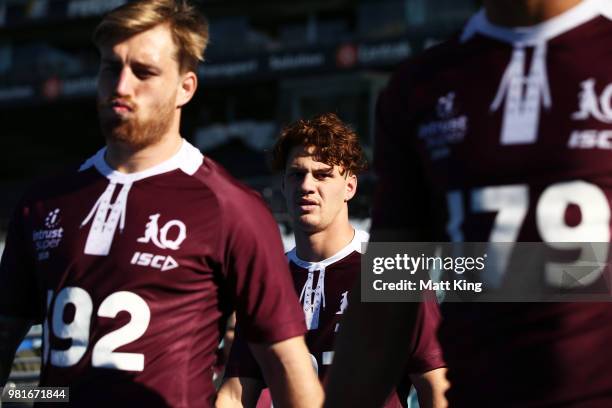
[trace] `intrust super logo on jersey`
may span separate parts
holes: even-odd
[[[463,115],[457,115],[455,105],[455,92],[451,92],[438,98],[435,113],[436,119],[420,126],[418,130],[418,137],[425,142],[433,160],[444,158],[449,155],[448,145],[463,142],[467,130],[468,122],[467,116]]]
[[[49,258],[49,250],[58,247],[63,237],[64,230],[60,225],[61,218],[60,217],[60,209],[56,208],[48,213],[44,221],[44,228],[33,231],[32,237],[38,257],[38,260],[44,260]]]

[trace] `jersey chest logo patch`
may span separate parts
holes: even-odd
[[[340,300],[340,304],[339,309],[336,313],[336,315],[340,315],[344,314],[345,311],[348,306],[348,291],[344,291],[346,292],[343,292]],[[340,323],[336,323],[335,327],[334,328],[334,332],[338,332]]]
[[[590,78],[580,83],[581,89],[578,95],[579,103],[578,110],[572,114],[571,118],[575,120],[586,120],[592,117],[601,122],[609,124],[612,123],[612,84],[608,84],[598,97],[595,87],[596,80],[594,78]]]
[[[182,221],[176,220],[171,220],[164,224],[163,227],[159,228],[158,221],[160,217],[159,213],[150,216],[143,236],[137,239],[138,242],[143,243],[147,243],[151,242],[160,249],[168,249],[177,250],[180,248],[180,244],[186,239],[186,226]]]
[[[44,221],[44,227],[38,230],[33,231],[32,237],[38,260],[45,260],[50,257],[49,250],[58,247],[62,240],[64,231],[60,224],[61,223],[60,210],[61,209],[57,208],[48,213]]]
[[[593,118],[600,122],[607,124],[612,124],[612,84],[608,84],[602,91],[599,96],[596,90],[596,79],[590,78],[580,83],[581,90],[578,95],[578,110],[571,115],[571,118],[576,121],[585,121]],[[567,147],[570,149],[589,149],[612,150],[612,129],[577,129],[572,132],[568,141]]]
[[[468,119],[466,115],[457,115],[455,105],[455,92],[450,92],[447,94],[439,97],[436,105],[435,114],[435,119],[420,126],[418,130],[418,137],[423,141],[433,160],[441,159],[446,157],[450,154],[449,145],[460,143],[464,140],[467,131],[468,123]]]
[[[178,250],[187,236],[186,226],[182,221],[176,220],[171,220],[167,222],[160,228],[159,223],[160,213],[149,215],[149,221],[147,222],[143,236],[137,239],[137,242],[145,244],[150,243],[161,249]],[[133,255],[129,264],[155,268],[163,272],[180,267],[178,263],[171,255],[162,255],[137,251]]]
[[[166,256],[153,254],[144,252],[135,252],[132,257],[130,263],[133,265],[145,266],[149,266],[155,269],[160,269],[162,272],[177,268],[179,265],[177,261],[170,255]]]
[[[339,309],[336,313],[337,314],[343,314],[346,309],[348,306],[348,291],[344,291],[346,292],[343,292],[341,297]]]

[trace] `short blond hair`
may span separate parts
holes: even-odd
[[[204,52],[208,43],[209,36],[208,31],[208,24],[204,16],[198,11],[196,7],[185,0],[137,0],[128,3],[109,12],[95,29],[93,36],[93,43],[99,47],[105,44],[118,42],[153,28],[161,24],[167,24],[170,28],[173,40],[177,48],[176,59],[181,73],[189,71],[196,71],[198,63],[204,60]]]

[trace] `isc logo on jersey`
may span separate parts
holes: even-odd
[[[593,118],[600,122],[607,124],[612,124],[612,84],[608,84],[598,97],[595,87],[597,81],[593,78],[589,78],[581,83],[581,90],[579,93],[579,107],[577,111],[572,114],[571,119],[578,121],[584,121]],[[569,149],[612,149],[612,130],[606,129],[588,129],[584,130],[574,130],[570,136],[568,143]]]
[[[158,222],[160,217],[160,213],[149,216],[149,221],[146,225],[144,235],[136,240],[140,243],[147,243],[151,242],[160,249],[165,249],[178,250],[181,244],[186,238],[186,227],[184,223],[178,220],[171,220],[164,224],[163,228],[159,228]],[[147,266],[165,271],[177,268],[179,264],[171,255],[159,255],[146,252],[135,252],[132,257],[130,263],[134,265]]]

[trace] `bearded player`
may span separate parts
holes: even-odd
[[[357,176],[365,167],[365,160],[356,134],[334,114],[323,114],[308,120],[297,121],[284,129],[273,150],[275,170],[282,172],[282,190],[293,222],[296,245],[287,255],[296,291],[299,295],[308,328],[306,342],[320,379],[324,381],[333,358],[336,333],[342,329],[341,317],[349,304],[349,291],[359,278],[362,244],[368,241],[368,234],[350,226],[348,214],[348,201],[356,194]],[[439,318],[438,305],[431,301],[413,304],[419,315],[411,333],[404,339],[404,346],[411,352],[402,381],[387,402],[386,407],[405,406],[411,383],[415,384],[422,407],[445,407],[444,393],[446,384],[444,364],[435,334]],[[265,383],[256,362],[250,354],[239,333],[232,349],[226,371],[226,380],[219,393],[217,407],[254,406]],[[266,406],[260,399],[259,407]]]
[[[611,107],[612,76],[609,46],[612,36],[612,2],[596,0],[484,0],[484,8],[468,22],[461,35],[399,68],[378,103],[377,170],[381,180],[373,218],[373,240],[434,241],[540,241],[555,249],[559,242],[609,242],[612,192]],[[447,396],[452,407],[612,407],[612,303],[535,303],[496,304],[444,304],[440,336],[452,386]],[[372,319],[372,305],[363,304],[354,309],[339,340],[340,352],[329,383],[328,407],[373,406],[385,396],[400,368],[391,354],[362,357],[359,353],[367,344],[383,350],[398,350],[403,327],[385,338],[376,337],[377,328],[410,317],[411,311],[396,305],[387,305],[386,315]],[[534,269],[551,288],[566,289],[563,279]],[[352,382],[369,385],[368,391],[353,387],[350,396],[342,391]],[[581,254],[575,250],[568,259],[572,262]],[[362,401],[368,395],[374,400],[371,405]]]
[[[234,308],[243,324],[243,332],[273,389],[280,406],[307,406],[318,406],[323,397],[303,340],[304,319],[288,273],[276,224],[259,196],[232,179],[224,170],[179,136],[181,108],[190,101],[197,87],[196,69],[208,41],[206,22],[193,6],[181,0],[142,0],[126,4],[107,15],[95,30],[94,41],[101,54],[98,88],[98,113],[107,146],[75,169],[37,185],[25,195],[12,220],[0,269],[1,382],[5,383],[17,343],[33,321],[44,325],[44,347],[40,386],[70,386],[70,403],[75,406],[207,407],[215,400],[212,378],[215,353],[227,317]]]

